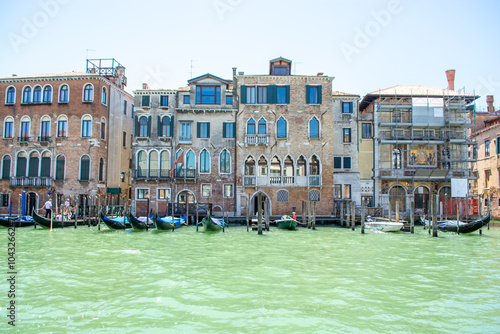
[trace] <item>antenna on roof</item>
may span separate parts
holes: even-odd
[[[193,67],[197,67],[198,66],[193,66],[193,62],[198,60],[190,60],[190,79],[194,78],[193,77]]]
[[[294,75],[296,75],[296,68],[297,64],[301,64],[304,62],[294,62],[293,66],[294,68],[293,72],[294,70]]]

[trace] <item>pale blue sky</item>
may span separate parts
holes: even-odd
[[[335,77],[333,89],[363,95],[369,92],[400,84],[411,84],[447,88],[445,70],[452,68],[457,70],[455,87],[482,95],[479,105],[484,105],[485,95],[496,95],[496,107],[500,106],[500,67],[498,63],[500,26],[497,21],[500,13],[500,1],[463,1],[425,0],[402,1],[254,0],[102,1],[59,0],[17,1],[0,0],[0,76],[85,70],[86,49],[97,50],[88,52],[90,58],[115,58],[125,66],[129,91],[139,88],[146,80],[152,88],[177,88],[185,85],[190,76],[190,60],[194,60],[193,77],[207,72],[230,79],[233,66],[248,74],[267,74],[269,59],[282,56],[292,60],[297,74],[314,74],[321,72]]]

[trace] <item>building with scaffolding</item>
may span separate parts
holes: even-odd
[[[373,171],[375,204],[384,207],[384,214],[395,213],[397,205],[401,214],[406,215],[410,213],[411,201],[415,201],[415,214],[429,214],[432,196],[437,194],[438,215],[456,214],[456,200],[452,200],[451,183],[457,181],[466,192],[461,205],[461,213],[477,211],[477,203],[467,198],[475,196],[470,191],[469,183],[476,178],[469,167],[475,158],[469,155],[469,149],[474,143],[471,139],[471,129],[474,125],[472,120],[470,106],[478,96],[462,92],[454,91],[451,84],[450,90],[419,86],[396,86],[367,94],[360,103],[360,113],[373,115],[373,156],[374,166]]]

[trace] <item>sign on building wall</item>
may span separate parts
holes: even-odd
[[[466,179],[460,179],[452,178],[451,181],[451,185],[452,197],[455,198],[466,198],[468,193],[468,180]]]

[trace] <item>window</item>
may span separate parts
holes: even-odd
[[[197,125],[197,138],[209,138],[210,136],[210,123],[204,122],[198,122]]]
[[[9,155],[5,155],[2,160],[2,179],[5,180],[10,178],[11,164],[11,158]]]
[[[25,152],[19,152],[17,156],[16,171],[16,176],[19,177],[24,177],[26,176],[27,162],[27,156]]]
[[[206,198],[212,197],[211,196],[211,188],[212,188],[211,184],[202,184],[201,187],[201,197]]]
[[[36,86],[33,91],[33,103],[40,103],[42,100],[42,88],[40,86]]]
[[[256,87],[254,86],[250,86],[246,87],[246,103],[249,104],[255,104],[256,102]]]
[[[281,163],[278,157],[274,156],[271,160],[270,169],[270,182],[273,184],[277,184],[281,183]]]
[[[90,157],[86,155],[85,155],[81,157],[80,162],[80,181],[89,181],[90,179]]]
[[[490,155],[490,140],[486,140],[485,143],[485,157],[489,157]]]
[[[141,150],[137,154],[137,177],[147,177],[147,169],[148,171],[147,164],[147,156],[146,152]]]
[[[255,162],[254,160],[250,155],[245,162],[245,175],[248,176],[254,176],[255,174]]]
[[[351,128],[343,128],[343,142],[346,143],[350,143],[351,141]]]
[[[170,200],[170,189],[158,189],[158,194],[157,199],[160,200]]]
[[[92,135],[92,120],[90,116],[89,115],[85,115],[82,119],[82,126],[81,137],[86,138],[91,137]]]
[[[372,125],[369,123],[362,123],[362,139],[371,139],[372,135]]]
[[[21,129],[20,133],[21,141],[29,141],[30,131],[30,120],[26,117],[21,120]]]
[[[229,198],[233,197],[233,185],[231,184],[224,184],[223,197],[225,198]]]
[[[231,172],[230,169],[230,155],[228,151],[227,150],[223,150],[220,155],[220,172],[223,173],[227,173],[227,174]]]
[[[106,105],[107,101],[107,96],[106,89],[104,86],[102,89],[101,102],[102,104]]]
[[[4,138],[13,138],[13,129],[14,125],[13,118],[9,117],[8,116],[5,120],[4,125]]]
[[[392,152],[392,164],[394,169],[401,169],[402,167],[402,158],[401,149],[397,148],[394,148]]]
[[[247,134],[250,135],[254,135],[256,132],[256,127],[255,120],[253,119],[249,119],[247,122]]]
[[[309,132],[310,130],[309,137],[312,138],[319,138],[319,120],[315,117],[314,117],[310,120],[309,125]]]
[[[145,116],[144,116],[139,119],[139,135],[140,137],[144,137],[148,136],[148,118]]]
[[[306,103],[309,104],[321,104],[322,102],[322,86],[311,86],[307,85],[306,88]]]
[[[158,152],[154,150],[152,150],[149,155],[149,177],[156,178],[159,176],[159,167]]]
[[[334,169],[351,169],[351,157],[340,157],[336,156],[338,157],[334,157]]]
[[[318,190],[311,190],[309,193],[309,201],[320,201],[320,191]]]
[[[59,102],[61,103],[65,103],[69,101],[69,90],[68,85],[62,85],[61,87],[60,85],[59,96]]]
[[[183,103],[186,104],[190,104],[190,95],[184,95],[183,98]]]
[[[297,160],[296,175],[297,176],[306,176],[306,161],[304,157],[302,156]]]
[[[23,93],[22,103],[31,103],[31,91],[32,91],[30,86],[28,86],[24,88]]]
[[[261,134],[266,134],[266,122],[264,118],[261,118],[258,123],[258,133]]]
[[[186,155],[186,168],[189,170],[194,172],[195,168],[195,155],[193,151],[191,150],[189,150]]]
[[[200,173],[209,173],[210,171],[210,156],[209,152],[205,149],[203,149],[200,155],[200,160],[199,165],[200,163],[199,169]]]
[[[491,171],[489,170],[485,170],[485,183],[484,187],[485,189],[489,189],[490,187],[490,181]]]
[[[137,193],[136,198],[138,200],[144,199],[148,199],[149,197],[149,189],[137,189]]]
[[[234,122],[228,123],[224,122],[223,125],[223,138],[235,138],[235,124]]]
[[[267,176],[267,160],[263,157],[261,157],[258,162],[258,176]]]
[[[179,141],[183,141],[187,142],[191,141],[191,123],[189,122],[180,122],[180,126],[181,128]]]
[[[52,101],[52,87],[47,85],[47,86],[44,87],[43,92],[43,102],[46,103],[51,103]]]
[[[351,185],[349,184],[344,184],[344,198],[347,199],[351,199]]]
[[[288,202],[289,200],[289,194],[287,190],[278,190],[277,193],[276,197],[278,202]]]
[[[160,98],[160,107],[168,107],[168,96],[164,95],[161,95]]]
[[[141,98],[141,107],[150,107],[150,96],[148,95],[143,95]]]
[[[232,105],[233,103],[233,96],[231,95],[227,95],[226,98],[226,105]]]
[[[103,140],[105,140],[106,136],[106,123],[104,118],[101,119],[100,130],[100,138]]]
[[[163,137],[171,137],[171,121],[170,117],[166,116],[161,120],[161,134],[159,134]]]
[[[342,102],[342,113],[352,113],[353,111],[353,102]]]
[[[335,184],[334,187],[334,199],[342,199],[342,185],[338,184]]]
[[[284,104],[289,103],[289,86],[278,86],[277,89],[277,99],[276,103],[279,104]]]
[[[280,66],[274,65],[273,64],[272,71],[272,75],[288,75],[289,73],[289,66],[285,65]]]
[[[334,157],[334,169],[342,169],[342,157]]]
[[[258,86],[257,89],[257,103],[260,104],[267,104],[267,86]]]
[[[104,159],[102,158],[100,158],[99,163],[98,180],[99,181],[101,182],[104,181]]]
[[[320,166],[319,161],[315,155],[314,155],[310,158],[309,163],[309,175],[320,175]]]
[[[39,157],[37,152],[32,152],[29,157],[29,162],[28,177],[37,177],[40,175],[38,174],[39,168]]]
[[[67,137],[68,124],[67,117],[65,116],[60,116],[57,123],[57,137],[60,138]]]
[[[124,131],[122,135],[123,136],[122,139],[122,146],[125,147],[126,147],[126,132]]]
[[[351,169],[351,157],[344,157],[343,160],[344,165],[344,169]]]
[[[86,84],[84,87],[83,103],[84,102],[92,102],[93,100],[93,86],[90,84]]]
[[[277,138],[286,138],[287,136],[287,121],[282,117],[280,117],[277,122]]]
[[[196,89],[196,104],[220,104],[220,86],[197,86]]]
[[[5,103],[8,104],[14,104],[15,102],[15,88],[13,87],[9,87],[7,90],[6,96],[6,100]]]
[[[123,114],[126,115],[127,113],[127,102],[125,99],[123,102]]]
[[[8,193],[4,193],[0,194],[0,206],[3,207],[9,207],[10,199],[10,194]]]
[[[58,180],[64,180],[65,172],[65,158],[63,155],[59,155],[56,159],[56,172],[55,179]]]
[[[40,141],[48,141],[50,138],[50,119],[48,116],[44,116],[41,120],[41,126],[40,137],[41,135]]]

